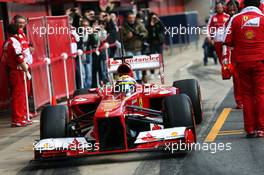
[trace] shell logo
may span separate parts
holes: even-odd
[[[47,148],[45,149],[49,148],[49,144],[47,143],[45,143],[44,146],[44,148]]]
[[[245,36],[247,40],[251,40],[255,38],[255,34],[254,31],[246,31],[245,34]]]
[[[173,132],[172,131],[171,136],[175,137],[179,134],[177,132]]]

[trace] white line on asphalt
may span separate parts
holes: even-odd
[[[193,65],[193,62],[191,62],[187,64],[180,69],[178,70],[182,72],[183,71],[186,69],[187,69]]]

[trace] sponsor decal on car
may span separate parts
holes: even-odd
[[[76,102],[83,102],[87,100],[87,98],[80,97],[76,99],[73,100]]]
[[[110,112],[114,110],[116,108],[121,104],[121,101],[119,100],[108,100],[110,101],[106,101],[102,102],[101,106],[102,110],[106,112]]]
[[[143,141],[151,142],[156,141],[156,138],[154,137],[148,132],[145,137],[141,138],[142,142]]]
[[[139,106],[142,107],[143,107],[143,100],[141,96],[139,99]]]
[[[179,134],[176,132],[172,132],[171,135],[173,137],[175,137]]]
[[[164,126],[163,125],[153,124],[151,122],[150,126],[151,130],[157,130],[164,129]]]
[[[130,59],[126,59],[126,62],[130,64],[133,70],[141,70],[156,69],[161,67],[161,65],[160,61],[162,57],[158,54],[154,54],[150,55],[146,55],[134,56],[134,57]],[[119,65],[123,63],[122,62],[121,60],[115,60],[111,58],[110,57],[109,64],[109,72],[111,73],[116,72]]]
[[[176,127],[172,128],[156,130],[141,132],[139,134],[135,142],[135,144],[140,144],[145,143],[158,141],[167,140],[177,139],[184,138],[184,134],[186,129],[186,127]]]

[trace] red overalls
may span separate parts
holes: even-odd
[[[229,15],[225,13],[217,13],[213,15],[209,18],[208,27],[209,37],[214,40],[214,44],[216,52],[217,55],[219,60],[220,64],[222,64],[222,44],[225,26],[225,24],[228,20],[229,19]]]
[[[20,43],[21,43],[22,51],[24,57],[27,64],[30,65],[33,63],[33,59],[32,55],[30,51],[29,43],[27,37],[24,32],[22,28],[21,29],[20,27],[18,36],[17,38]],[[27,80],[27,91],[29,97],[31,94],[31,80]]]
[[[25,92],[24,75],[24,71],[18,69],[18,65],[24,62],[25,60],[22,47],[18,39],[17,35],[13,37],[9,37],[5,44],[4,45],[4,53],[2,62],[6,67],[8,70],[8,74],[11,87],[12,101],[12,124],[19,126],[19,125],[23,126],[27,124],[26,117],[26,99]]]
[[[240,84],[237,70],[235,65],[235,61],[234,54],[232,54],[232,48],[231,50],[228,46],[226,49],[226,55],[223,55],[223,57],[228,59],[228,62],[232,64],[232,69],[233,67],[232,71],[233,81],[234,93],[234,97],[237,105],[236,109],[237,108],[239,109],[243,107],[243,104],[241,95]],[[222,68],[222,77],[224,77],[224,73]],[[227,26],[227,25],[229,21],[226,24],[226,28]],[[225,46],[224,46],[222,47],[227,47]]]
[[[240,86],[243,104],[244,119],[245,129],[247,133],[251,133],[257,130],[260,131],[264,131],[264,16],[258,8],[254,7],[248,7],[243,9],[241,13],[232,17],[228,25],[228,31],[226,35],[224,40],[226,45],[234,48],[233,52],[232,52],[239,76]]]

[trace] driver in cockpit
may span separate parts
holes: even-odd
[[[117,93],[124,93],[126,97],[127,96],[131,96],[136,90],[136,85],[137,83],[135,79],[128,75],[122,75],[117,81],[115,84],[115,87],[114,92]]]
[[[127,96],[129,96],[133,94],[136,90],[136,85],[137,83],[135,79],[134,78],[132,69],[130,65],[126,63],[123,63],[123,64],[119,66],[117,70],[118,76],[119,77],[115,84],[115,87],[114,92],[117,93],[123,93]]]

